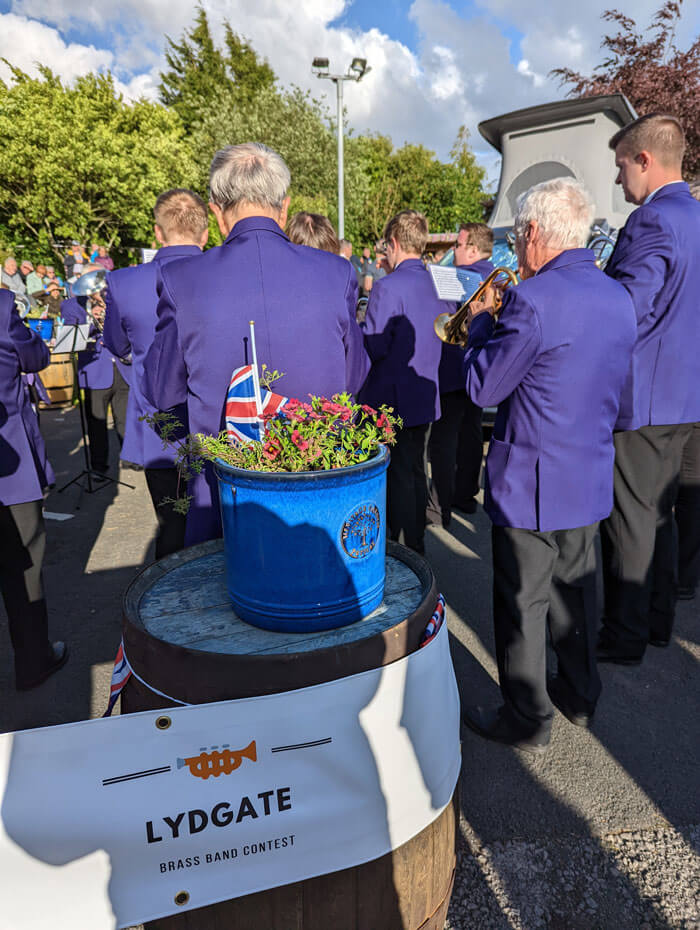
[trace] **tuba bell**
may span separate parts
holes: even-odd
[[[434,329],[436,334],[441,341],[451,345],[466,346],[468,338],[469,316],[471,303],[480,301],[489,290],[494,290],[494,315],[497,316],[502,303],[501,291],[507,287],[518,283],[518,278],[512,270],[506,267],[499,267],[489,274],[476,291],[455,313],[451,314],[445,312],[438,315],[434,321]],[[502,277],[507,280],[502,284],[497,280]]]

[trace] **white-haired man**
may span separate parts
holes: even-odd
[[[157,410],[168,410],[186,402],[190,431],[216,434],[223,428],[226,394],[233,369],[253,362],[249,342],[249,321],[254,320],[258,361],[285,374],[274,386],[280,394],[303,398],[309,394],[330,396],[342,391],[357,392],[370,366],[355,317],[357,282],[351,265],[337,255],[292,244],[283,230],[288,216],[290,172],[280,155],[260,143],[230,146],[216,153],[210,169],[210,205],[226,242],[200,256],[174,261],[160,268],[158,320],[154,341],[144,363],[144,396]],[[189,545],[222,535],[214,474],[208,469],[193,478],[189,490],[193,498],[187,517],[185,544]]]
[[[534,186],[520,200],[515,223],[516,247],[523,282],[506,292],[497,325],[487,307],[476,308],[470,327],[465,388],[475,405],[499,407],[486,463],[485,508],[492,520],[494,628],[503,705],[466,708],[464,722],[484,737],[535,752],[543,752],[549,740],[554,704],[575,724],[588,725],[601,689],[595,658],[596,626],[594,541],[599,521],[609,515],[613,501],[613,432],[636,332],[634,310],[627,291],[596,268],[593,253],[584,248],[594,209],[582,185],[571,179],[557,179]],[[557,656],[558,675],[548,683],[546,676],[547,627]]]

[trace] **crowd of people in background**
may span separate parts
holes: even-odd
[[[5,258],[0,277],[0,289],[7,289],[27,299],[30,307],[27,317],[32,318],[54,319],[60,316],[61,302],[69,296],[69,285],[78,279],[88,265],[100,266],[107,271],[114,271],[114,262],[105,246],[94,242],[89,248],[75,240],[63,257],[63,275],[57,272],[54,265],[39,262],[35,265],[28,259],[20,260],[11,255]]]

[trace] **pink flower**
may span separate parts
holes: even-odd
[[[291,437],[292,441],[299,450],[303,452],[309,447],[309,442],[304,439],[300,433],[296,428],[292,433]]]

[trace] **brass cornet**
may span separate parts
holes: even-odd
[[[441,313],[434,319],[434,330],[440,340],[448,344],[466,346],[468,338],[470,303],[480,301],[490,288],[494,291],[494,316],[498,315],[502,302],[502,291],[507,287],[518,283],[517,277],[513,271],[505,266],[494,269],[482,283],[474,294],[453,314]],[[507,280],[502,286],[495,281],[501,276],[506,276]]]

